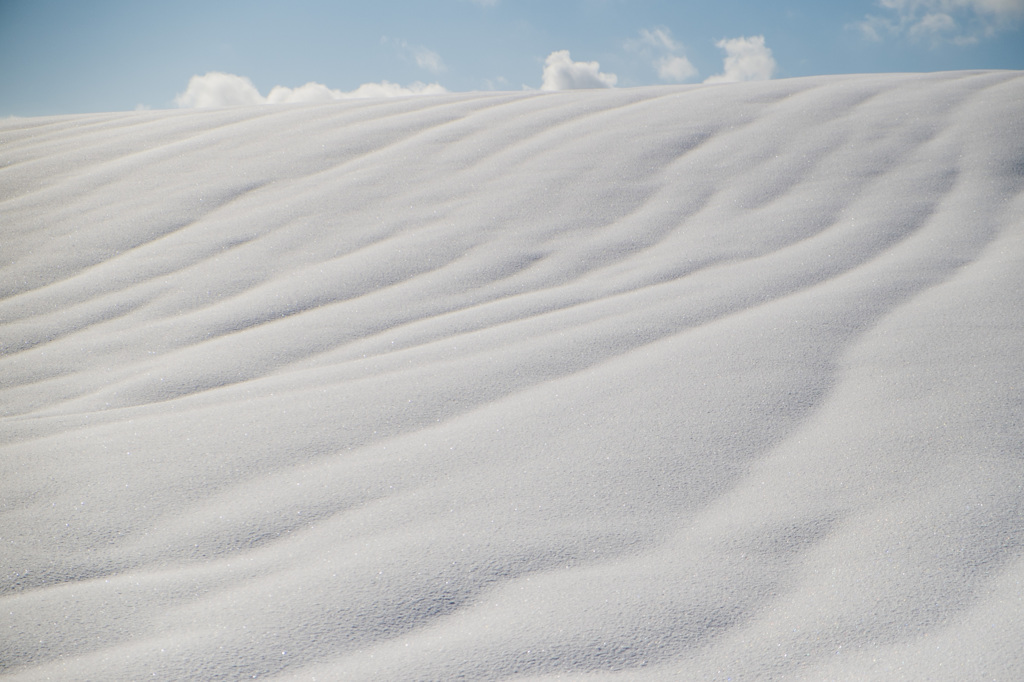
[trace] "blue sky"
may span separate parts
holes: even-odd
[[[1024,70],[1024,0],[851,0],[847,2],[718,0],[691,2],[660,0],[363,0],[359,2],[235,0],[0,0],[0,116],[23,116],[176,107],[192,76],[215,72],[244,76],[263,97],[277,85],[295,88],[312,81],[347,93],[366,83],[437,84],[450,91],[539,89],[543,84],[612,84],[625,87],[674,82],[698,83],[728,71],[723,60],[735,51],[753,50],[763,66],[730,79],[772,77],[781,78],[823,74],[992,68]],[[577,64],[598,62],[602,81],[571,79]],[[546,64],[567,78],[544,81]],[[761,37],[763,46],[723,42]],[[567,50],[568,55],[549,63],[549,56]]]

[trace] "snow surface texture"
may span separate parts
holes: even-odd
[[[556,93],[481,93],[308,105],[90,115],[1,121],[0,420],[0,671],[9,680],[238,679],[328,680],[579,679],[1020,680],[1024,669],[1024,73],[960,73],[824,77],[722,86],[685,86]]]

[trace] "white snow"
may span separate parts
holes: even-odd
[[[554,92],[492,93],[4,120],[0,126],[0,671],[10,680],[269,679],[913,680],[1024,680],[1024,72],[953,72],[936,74],[841,76],[721,85]]]

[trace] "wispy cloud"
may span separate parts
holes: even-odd
[[[720,40],[715,45],[726,51],[723,73],[709,77],[704,82],[708,84],[747,81],[768,80],[774,75],[777,65],[770,49],[765,45],[764,36],[754,36]]]
[[[435,73],[446,70],[446,67],[440,57],[437,53],[429,50],[423,50],[416,53],[415,57],[418,65],[422,68],[429,70]]]
[[[568,50],[554,51],[547,57],[543,73],[541,90],[551,91],[558,90],[614,87],[617,82],[617,75],[600,72],[600,66],[597,61],[587,62],[576,62],[572,60]]]
[[[670,31],[664,28],[658,28],[653,30],[641,29],[640,34],[642,42],[653,47],[663,49],[670,52],[675,52],[682,49],[682,45],[673,40]]]
[[[1018,25],[1024,17],[1024,0],[878,0],[877,4],[885,12],[881,14],[869,14],[855,26],[867,40],[880,41],[890,37],[907,36],[913,40],[930,42],[934,44],[949,43],[963,45],[973,44],[995,35],[998,31]]]
[[[657,28],[652,30],[642,29],[638,40],[631,40],[626,43],[626,49],[634,52],[638,52],[651,61],[652,66],[658,73],[659,78],[665,81],[682,82],[697,75],[698,71],[686,57],[682,45],[673,39],[669,30],[665,28]]]
[[[202,76],[196,75],[191,78],[185,91],[174,98],[178,107],[205,108],[262,104],[323,102],[343,99],[388,97],[445,93],[446,89],[437,83],[427,84],[416,82],[406,87],[386,81],[364,84],[349,92],[331,89],[320,83],[311,82],[296,88],[275,86],[266,97],[261,95],[249,78],[221,72],[210,72]]]
[[[381,38],[381,43],[395,47],[402,58],[416,63],[418,67],[436,74],[446,70],[446,66],[438,53],[423,46],[411,44],[403,40],[386,37]]]

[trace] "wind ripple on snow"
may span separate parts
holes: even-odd
[[[0,667],[15,679],[229,678],[258,675],[360,679],[491,679],[562,674],[661,679],[734,676],[881,677],[899,665],[917,678],[958,678],[1021,674],[1019,598],[1006,592],[1022,575],[1022,302],[1024,183],[1023,79],[1017,73],[981,72],[903,76],[846,76],[715,87],[664,87],[593,92],[472,94],[321,105],[121,114],[3,122],[0,206],[4,216],[0,311],[3,552]],[[927,653],[927,637],[949,644],[941,660]]]

